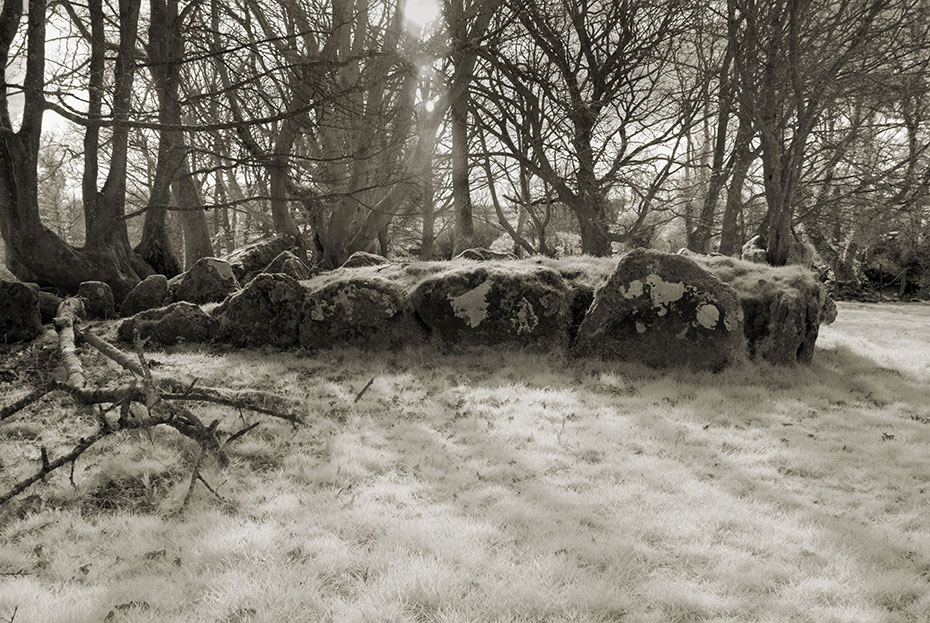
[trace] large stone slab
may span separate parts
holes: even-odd
[[[217,332],[217,321],[204,312],[198,305],[183,301],[171,304],[165,307],[143,311],[123,321],[118,328],[117,334],[118,340],[131,342],[134,338],[134,332],[138,331],[140,338],[162,345],[170,345],[182,342],[212,342]]]
[[[147,277],[134,287],[122,302],[119,311],[121,316],[128,317],[145,310],[162,307],[168,295],[168,279],[163,275],[155,274]]]
[[[37,291],[25,284],[18,281],[0,281],[0,341],[7,343],[32,340],[42,332],[42,323],[40,314],[39,297]]]
[[[79,286],[77,296],[82,299],[88,319],[107,319],[116,317],[114,295],[109,285],[100,281],[84,281]]]
[[[228,295],[238,291],[240,287],[229,263],[219,258],[200,258],[187,272],[169,281],[169,290],[166,302],[173,302],[184,301],[196,304],[201,304],[223,301]]]
[[[306,280],[311,278],[320,272],[319,269],[312,269],[308,266],[290,251],[283,251],[273,260],[268,265],[262,269],[261,273],[273,274],[274,273],[280,273],[285,274],[297,280]]]
[[[357,251],[348,257],[345,262],[341,265],[341,268],[356,268],[383,265],[389,263],[388,259],[380,255],[363,251]]]
[[[301,346],[314,349],[347,344],[361,345],[374,348],[386,348],[399,347],[422,340],[424,334],[405,309],[403,288],[384,279],[367,276],[343,275],[334,279],[321,279],[305,282],[308,288],[301,317],[299,340]]]
[[[637,248],[622,258],[608,281],[595,292],[594,300],[579,328],[574,352],[579,355],[640,362],[656,367],[686,366],[698,369],[716,370],[745,359],[746,345],[743,333],[743,312],[735,290],[687,257]]]
[[[571,303],[568,289],[558,273],[546,267],[515,263],[474,267],[455,268],[426,278],[415,287],[410,296],[410,304],[420,321],[428,327],[432,336],[445,343],[482,345],[505,344],[559,349],[568,346],[571,329]]]
[[[819,282],[814,274],[799,266],[771,267],[725,257],[714,257],[699,260],[704,266],[720,279],[735,289],[744,312],[744,331],[747,338],[749,357],[763,359],[774,364],[811,363],[820,325],[831,323],[836,316],[836,306],[828,295],[825,286]]]
[[[282,273],[259,274],[240,291],[230,297],[210,314],[218,321],[218,340],[241,346],[271,345],[284,348],[297,344],[305,290],[294,278]]]
[[[293,251],[296,247],[296,241],[289,237],[284,236],[258,240],[232,252],[225,258],[229,263],[236,278],[243,285],[248,282],[258,274],[283,251]]]

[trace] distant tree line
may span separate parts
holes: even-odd
[[[73,291],[84,279],[106,280],[119,296],[153,271],[172,276],[201,257],[228,252],[261,235],[290,235],[310,261],[337,267],[352,251],[405,252],[429,258],[496,241],[519,254],[575,252],[604,256],[624,247],[651,245],[736,255],[747,237],[762,235],[770,264],[784,264],[792,239],[810,241],[837,281],[858,280],[865,256],[884,253],[902,285],[930,273],[930,44],[930,0],[441,0],[438,20],[421,24],[411,0],[3,0],[0,22],[0,228],[8,266],[15,275]]]

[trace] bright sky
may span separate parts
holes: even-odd
[[[422,28],[438,18],[440,14],[440,9],[439,0],[408,0],[406,7],[406,17],[409,23],[418,28]]]

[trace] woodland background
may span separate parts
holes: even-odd
[[[851,287],[892,285],[907,298],[930,291],[930,245],[928,241],[930,4],[925,0],[608,0],[443,0],[439,6],[426,0],[59,0],[4,0],[0,20],[0,224],[7,266],[16,276],[71,291],[89,278],[108,282],[118,298],[148,273],[176,274],[203,256],[221,255],[267,234],[293,236],[313,263],[336,267],[356,250],[436,259],[478,245],[527,254],[609,254],[637,246],[738,254],[744,240],[762,234],[770,264],[783,264],[793,238],[814,245],[824,277]]]

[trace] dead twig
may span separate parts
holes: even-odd
[[[203,460],[206,454],[206,449],[203,445],[193,467],[188,488],[179,510],[186,508],[192,495],[197,480],[200,476],[200,468]]]
[[[80,439],[78,444],[68,453],[52,461],[48,461],[47,456],[44,456],[43,465],[37,472],[19,481],[8,491],[0,495],[0,506],[25,490],[33,484],[60,467],[74,461],[82,454],[101,439],[111,433],[98,428],[94,434],[89,437]]]
[[[0,422],[14,415],[26,407],[40,399],[52,390],[50,386],[36,389],[14,402],[0,409]]]
[[[246,434],[260,425],[260,422],[256,422],[240,430],[233,434],[224,442],[224,446],[228,446],[234,441],[240,438]]]
[[[353,402],[357,403],[372,385],[376,377],[372,377],[357,395]]]

